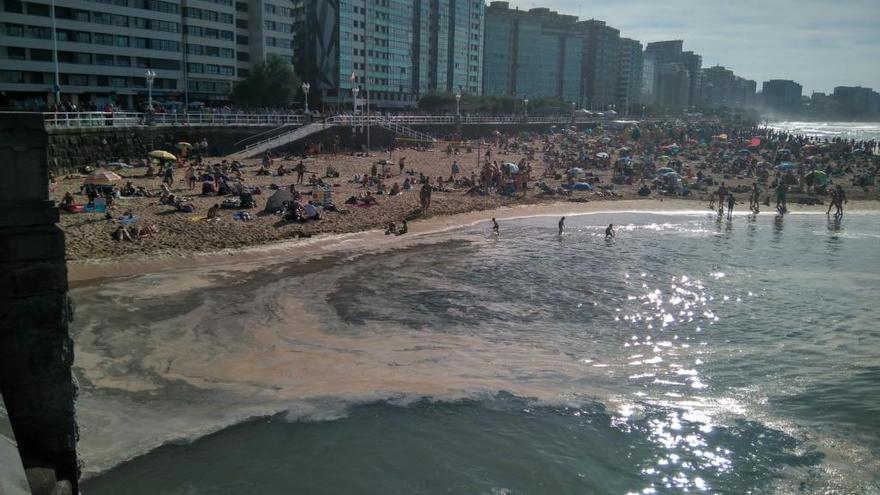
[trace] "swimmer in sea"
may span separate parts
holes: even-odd
[[[561,236],[562,236],[564,228],[565,217],[564,216],[559,220],[558,227],[559,231],[558,235]]]
[[[728,219],[732,219],[733,208],[736,202],[734,195],[730,192],[727,196],[728,210]]]
[[[492,229],[495,235],[500,235],[500,230],[499,225],[494,217],[492,219],[493,226]]]
[[[615,235],[613,228],[613,224],[609,224],[605,231],[605,237],[608,238],[613,238]]]

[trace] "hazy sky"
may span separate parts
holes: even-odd
[[[643,42],[683,39],[685,50],[692,50],[703,56],[703,68],[718,64],[730,68],[738,75],[758,81],[759,91],[763,81],[770,79],[792,79],[802,84],[806,95],[814,91],[831,92],[835,86],[866,86],[880,92],[880,0],[538,0],[510,0],[511,8],[529,9],[535,7],[545,7],[564,13],[602,20],[621,31],[622,36],[633,38]]]

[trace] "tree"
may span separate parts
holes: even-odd
[[[247,107],[283,107],[288,105],[289,100],[297,94],[300,86],[300,79],[296,74],[293,67],[287,60],[275,55],[269,55],[266,59],[255,64],[246,78],[235,84],[231,96],[233,101],[239,105]]]
[[[455,97],[452,93],[446,92],[431,92],[421,97],[418,103],[419,110],[420,109],[427,112],[434,112],[444,110],[454,109],[456,104]]]

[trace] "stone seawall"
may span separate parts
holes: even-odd
[[[195,144],[206,138],[213,156],[221,156],[234,151],[234,143],[254,135],[270,131],[278,126],[240,127],[210,127],[206,126],[170,127],[143,127],[104,127],[57,129],[49,131],[48,153],[50,170],[57,174],[71,172],[88,165],[94,167],[99,162],[125,161],[145,157],[147,152],[156,149],[174,150],[175,143],[183,141]]]

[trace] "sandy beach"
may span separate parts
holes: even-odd
[[[305,161],[307,182],[312,173],[332,184],[333,201],[341,212],[323,211],[321,220],[302,223],[285,221],[281,216],[263,212],[267,200],[278,188],[285,189],[296,182],[296,173],[279,176],[274,172],[281,163],[290,171],[300,158],[274,159],[271,175],[257,175],[261,160],[245,160],[240,183],[261,188],[263,193],[255,196],[257,207],[248,210],[253,220],[241,221],[232,218],[237,209],[222,209],[216,222],[205,220],[208,209],[226,199],[218,195],[201,195],[200,183],[191,191],[184,182],[184,168],[175,170],[171,193],[189,198],[196,210],[182,213],[158,200],[161,177],[145,177],[144,168],[121,169],[117,188],[128,182],[157,194],[152,197],[124,197],[116,199],[108,220],[103,213],[62,213],[60,224],[66,235],[68,259],[71,263],[72,280],[95,277],[91,273],[97,269],[104,276],[120,275],[130,270],[113,271],[121,266],[150,266],[154,263],[166,263],[168,257],[184,258],[190,264],[206,253],[230,253],[241,248],[263,246],[255,251],[334,242],[335,236],[363,232],[366,240],[380,236],[389,223],[410,219],[410,233],[428,232],[497,217],[570,214],[620,210],[661,211],[679,210],[708,211],[708,189],[693,189],[687,198],[661,195],[654,191],[647,197],[638,196],[639,183],[612,186],[613,166],[588,170],[600,181],[594,191],[573,191],[567,196],[541,194],[536,182],[541,179],[554,189],[564,183],[561,177],[543,176],[546,163],[540,139],[522,142],[509,152],[495,145],[490,159],[499,163],[527,161],[533,168],[528,190],[511,196],[467,194],[464,187],[434,192],[428,212],[420,213],[418,185],[396,196],[376,195],[378,205],[366,207],[345,204],[346,199],[376,188],[365,188],[351,179],[358,175],[369,174],[377,162],[388,160],[390,175],[384,185],[402,184],[405,179],[417,180],[420,174],[433,179],[450,177],[453,162],[458,162],[460,176],[468,177],[479,173],[477,148],[450,154],[441,149],[399,149],[362,156],[347,153],[314,155]],[[129,212],[138,217],[139,226],[156,226],[157,234],[133,242],[113,240],[111,233],[120,225],[116,220]],[[877,210],[877,191],[847,186],[848,210]],[[84,177],[75,175],[58,178],[53,187],[56,200],[71,192],[78,204],[87,200],[80,192]],[[827,198],[793,194],[789,199],[790,211],[824,211]],[[755,179],[725,175],[715,177],[732,188],[748,189]],[[620,157],[616,150],[626,142],[617,141],[596,149],[608,151],[612,163]],[[683,166],[697,169],[709,164],[707,157],[686,158]],[[748,194],[739,192],[737,213],[747,211]],[[307,201],[314,188],[300,183],[297,187]],[[405,171],[415,171],[415,177],[399,172],[398,161],[405,157]],[[325,178],[328,166],[337,169],[339,177]],[[825,201],[825,205],[800,204],[802,199]],[[222,158],[206,158],[205,164],[219,164]],[[840,180],[847,185],[848,176]]]

